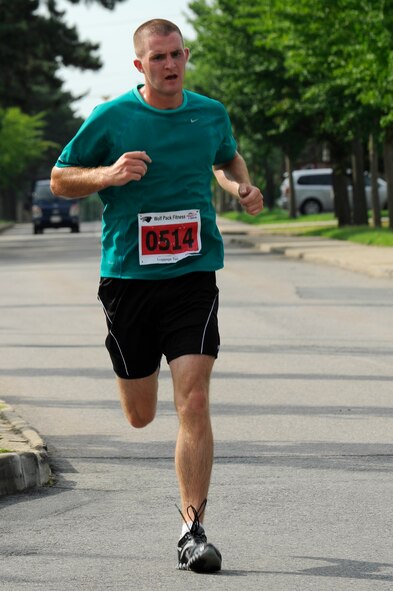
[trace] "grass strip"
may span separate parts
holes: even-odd
[[[301,236],[318,236],[330,239],[345,240],[365,245],[389,247],[393,246],[393,233],[388,227],[374,228],[371,226],[347,226],[339,228],[337,224],[331,225],[335,218],[333,214],[329,213],[306,216],[299,216],[294,219],[289,217],[287,212],[283,210],[273,210],[271,211],[263,212],[254,217],[249,215],[244,212],[224,212],[221,216],[234,221],[238,221],[252,225],[264,225],[269,233],[284,235]],[[269,224],[282,224],[282,226],[273,228],[269,230]],[[302,222],[314,222],[313,226],[306,225],[302,226]]]

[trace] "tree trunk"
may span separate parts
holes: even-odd
[[[286,171],[288,175],[289,189],[289,214],[290,218],[296,218],[297,216],[296,197],[295,188],[293,180],[293,176],[292,174],[293,170],[291,158],[287,155],[285,155],[285,163]]]
[[[335,211],[338,222],[338,226],[341,227],[351,225],[351,216],[348,193],[347,178],[344,171],[339,168],[333,167],[333,184],[335,208]]]
[[[331,150],[331,155],[333,164],[332,169],[333,170],[332,177],[334,196],[334,202],[335,214],[337,218],[339,227],[351,225],[351,212],[348,193],[348,186],[346,174],[347,152],[348,146],[340,141],[331,140],[330,144]]]
[[[17,198],[16,194],[13,188],[8,187],[1,190],[0,201],[0,219],[7,221],[17,221],[17,210],[16,206]]]
[[[274,208],[275,194],[275,190],[274,175],[272,167],[267,163],[265,169],[265,176],[266,182],[263,193],[265,205],[270,209]]]
[[[365,189],[364,176],[364,164],[363,147],[361,141],[357,138],[352,143],[352,191],[353,213],[353,223],[356,225],[368,225],[368,212]]]
[[[388,128],[385,133],[384,144],[384,157],[385,179],[387,182],[387,198],[388,202],[389,222],[389,228],[393,231],[393,128]]]
[[[381,210],[378,191],[378,157],[377,144],[375,138],[375,136],[372,132],[369,137],[369,159],[370,163],[371,183],[371,194],[372,212],[372,216],[373,224],[374,228],[381,228]]]

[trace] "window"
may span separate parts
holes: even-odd
[[[298,185],[321,185],[332,186],[332,174],[306,174],[308,175],[299,176],[298,181]]]

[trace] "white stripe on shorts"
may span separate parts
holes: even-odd
[[[216,295],[213,301],[213,303],[208,316],[207,321],[205,325],[202,338],[201,347],[200,353],[203,354],[204,343],[205,339],[206,332],[211,316],[213,312],[214,306],[217,299],[217,295]]]
[[[110,328],[109,333],[113,338],[117,346],[123,362],[126,373],[128,377],[130,376],[126,362],[119,343],[117,339],[111,329]],[[109,316],[108,312],[107,312],[103,303],[101,299],[100,299],[98,295],[97,297],[101,304],[104,311],[105,315],[112,326],[112,321]]]

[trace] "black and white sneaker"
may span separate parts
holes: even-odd
[[[200,517],[204,512],[207,501],[206,498],[197,511],[191,504],[188,508],[187,513],[193,524],[187,533],[178,541],[178,563],[177,568],[181,570],[191,570],[198,573],[214,573],[221,569],[222,558],[220,552],[213,544],[207,543],[207,539],[203,528],[200,523]],[[186,524],[187,522],[180,510],[179,510]]]

